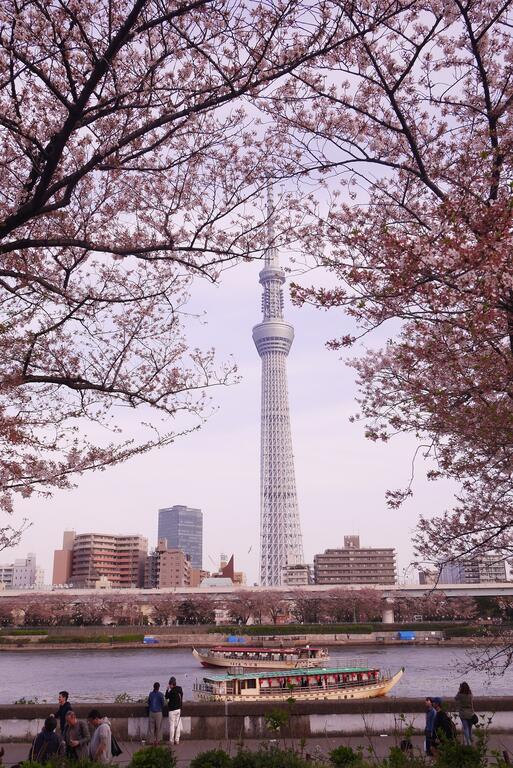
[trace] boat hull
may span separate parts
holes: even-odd
[[[254,694],[247,692],[243,694],[228,694],[224,695],[218,694],[211,694],[199,695],[200,699],[214,701],[257,701],[261,702],[268,701],[286,701],[292,698],[297,701],[329,701],[360,700],[385,696],[399,681],[405,669],[401,669],[392,677],[364,685],[352,686],[348,685],[344,687],[329,689],[322,688],[314,689],[289,688],[272,690],[268,689],[258,694]]]
[[[326,665],[328,657],[316,659],[299,659],[287,661],[258,660],[252,659],[232,659],[226,658],[220,655],[218,656],[203,654],[194,649],[192,650],[193,656],[200,662],[203,667],[210,668],[223,668],[228,669],[233,668],[254,669],[271,670],[309,668],[316,668]]]

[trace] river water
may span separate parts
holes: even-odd
[[[7,704],[24,697],[33,700],[56,702],[58,690],[69,690],[71,702],[112,701],[120,694],[127,693],[135,700],[147,695],[156,680],[165,688],[169,676],[173,675],[184,690],[184,699],[192,699],[192,687],[195,681],[201,679],[203,671],[188,649],[162,649],[146,647],[134,650],[67,650],[8,652],[0,651],[0,703]],[[473,671],[465,672],[464,668],[468,661],[468,652],[462,648],[414,646],[369,647],[364,646],[347,648],[344,656],[337,647],[330,648],[331,664],[337,667],[337,661],[357,656],[366,659],[370,665],[396,672],[400,667],[405,666],[405,673],[393,692],[395,696],[416,697],[435,695],[446,696],[456,694],[460,681],[467,680],[475,695],[499,696],[511,694],[512,680],[511,674],[489,679],[483,674]]]

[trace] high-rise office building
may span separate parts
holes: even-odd
[[[304,563],[296,487],[289,411],[286,362],[294,337],[294,327],[283,319],[283,286],[285,275],[279,263],[272,223],[273,205],[270,194],[268,208],[268,245],[264,267],[259,274],[259,281],[263,288],[262,306],[263,320],[253,328],[253,339],[262,362],[261,387],[261,439],[260,582],[262,586],[275,586],[281,584],[282,570],[285,566]]]
[[[180,549],[189,556],[192,568],[197,569],[202,569],[203,529],[203,515],[200,509],[192,508],[182,505],[176,505],[169,508],[158,509],[158,539],[166,539],[169,549]]]

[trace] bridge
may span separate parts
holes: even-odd
[[[246,585],[195,587],[173,587],[162,589],[144,589],[140,588],[116,589],[86,589],[73,587],[49,586],[32,589],[2,589],[0,584],[0,599],[41,595],[45,597],[52,595],[58,595],[78,598],[88,596],[138,596],[152,599],[157,596],[176,594],[184,597],[199,596],[225,597],[229,599],[241,591],[254,593],[279,592],[284,598],[292,600],[298,594],[323,594],[336,590],[358,591],[363,589],[381,592],[384,598],[419,597],[434,592],[442,592],[449,597],[488,597],[513,596],[513,581],[507,582],[495,582],[424,585],[411,583],[399,584],[360,584],[356,585],[336,584],[317,584],[301,586],[264,587]]]

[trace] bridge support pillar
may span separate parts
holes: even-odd
[[[382,605],[382,624],[393,624],[395,619],[394,614],[394,603],[393,599],[386,597]]]

